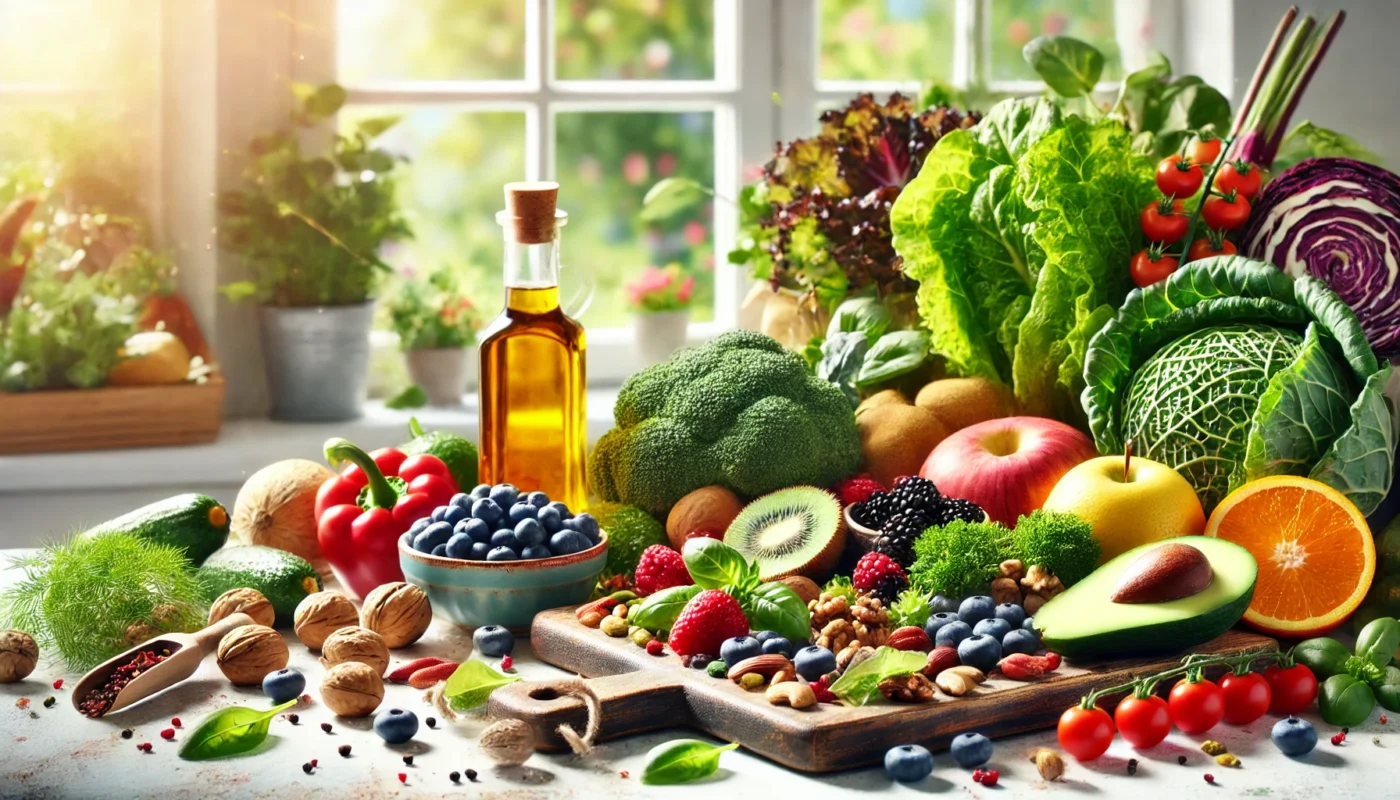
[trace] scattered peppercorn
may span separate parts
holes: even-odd
[[[470,782],[475,782],[477,778],[478,774],[475,770],[470,768],[465,770],[465,775]]]
[[[435,729],[437,724],[436,718],[430,716],[425,719],[427,727],[431,729]]]
[[[406,784],[407,778],[407,774],[400,772],[397,776],[401,784]]]
[[[1381,746],[1381,741],[1379,737],[1373,737],[1373,744],[1377,746]]]
[[[351,754],[352,749],[350,745],[346,744],[339,747],[338,750],[339,755],[345,758],[349,758]]]
[[[1344,735],[1348,735],[1349,733],[1349,729],[1348,727],[1344,727],[1340,732]]]
[[[295,725],[299,724],[299,716],[294,713],[288,715],[287,718],[290,723]]]
[[[1378,720],[1380,724],[1384,725],[1388,723],[1388,717],[1382,713]]]
[[[36,711],[31,710],[29,713],[29,717],[32,719],[38,719],[40,718]]]
[[[504,671],[509,671],[513,669],[513,664],[514,664],[512,656],[508,655],[501,658],[501,669]]]
[[[1232,768],[1240,766],[1240,761],[1238,757],[1233,754],[1227,753],[1223,753],[1216,756],[1215,760],[1219,765]]]
[[[51,708],[55,705],[56,699],[52,696],[48,696],[43,702],[44,708]]]
[[[311,763],[307,762],[302,765],[302,769],[305,774],[311,774],[313,767]]]
[[[1332,746],[1339,746],[1346,740],[1346,735],[1344,732],[1333,735],[1330,739]]]
[[[139,747],[137,748],[146,753],[151,753],[153,748],[152,744],[148,742],[144,742],[137,746]]]
[[[303,694],[299,699],[300,704],[304,706],[312,704],[312,697],[308,694]]]
[[[173,740],[175,736],[175,732],[173,728],[168,728],[160,731],[160,736],[164,739],[168,741]]]
[[[1214,785],[1215,779],[1212,774],[1207,773],[1203,776],[1206,783]]]
[[[1226,746],[1217,741],[1211,740],[1207,740],[1201,743],[1200,749],[1209,755],[1216,756],[1229,752]]]
[[[134,733],[131,729],[124,729],[121,733],[121,737],[128,740],[133,737]]]
[[[310,763],[314,769],[319,767],[318,759],[312,759]]]
[[[181,720],[177,717],[171,719],[171,725],[175,728],[181,728],[182,726]]]
[[[664,652],[664,646],[661,641],[654,639],[646,644],[645,649],[648,654],[654,656],[661,656]]]
[[[329,734],[333,731],[333,726],[327,722],[322,722],[320,727],[325,733]]]
[[[997,785],[999,778],[999,771],[994,769],[985,772],[981,782],[983,786],[989,787],[993,787]]]
[[[980,768],[976,768],[971,775],[971,779],[975,782],[981,784],[985,776],[985,771]]]
[[[1186,765],[1188,760],[1185,755],[1179,755],[1177,761],[1178,765]]]
[[[413,765],[414,756],[411,754],[406,754],[402,756],[403,765],[409,766]]]
[[[454,771],[449,774],[449,779],[455,784],[460,782],[460,772]]]
[[[630,774],[628,770],[619,770],[619,776],[624,779],[628,778]]]
[[[1127,763],[1127,773],[1130,775],[1136,775],[1139,763],[1137,759],[1130,759]]]
[[[27,708],[30,704],[30,699],[26,697],[22,697],[17,700],[15,704],[17,708],[23,709]]]
[[[54,681],[52,685],[54,690],[61,690],[64,684],[64,679],[61,678]]]

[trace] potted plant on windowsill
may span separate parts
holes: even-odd
[[[647,267],[639,277],[626,285],[629,304],[634,313],[634,333],[637,345],[646,365],[660,363],[685,344],[695,280],[694,275],[683,275],[679,265],[673,263],[663,268]]]
[[[408,277],[387,304],[390,321],[398,335],[412,381],[423,390],[429,404],[436,406],[457,406],[461,404],[469,376],[466,349],[473,344],[481,319],[478,309],[467,296],[457,273],[449,268],[439,268],[423,278]]]
[[[373,146],[373,141],[397,122],[397,117],[366,118],[347,134],[335,134],[326,155],[303,153],[298,132],[326,126],[345,100],[345,89],[335,85],[317,87],[293,86],[301,101],[287,129],[255,139],[249,148],[252,161],[244,172],[246,187],[220,195],[220,244],[243,259],[252,278],[222,288],[231,301],[254,297],[259,303],[262,350],[274,418],[295,421],[334,421],[358,417],[365,399],[369,356],[368,336],[374,317],[374,297],[381,275],[390,269],[377,255],[382,244],[412,237],[396,201],[394,171],[401,158]]]

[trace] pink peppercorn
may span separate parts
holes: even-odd
[[[175,736],[175,732],[173,728],[168,728],[161,731],[160,735],[163,739],[168,740],[173,740]]]

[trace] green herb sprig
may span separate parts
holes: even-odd
[[[205,718],[191,733],[180,748],[179,757],[186,760],[199,761],[245,753],[255,749],[267,739],[271,719],[295,705],[297,701],[292,700],[266,711],[237,706],[219,710]]]
[[[738,743],[717,746],[700,740],[680,739],[661,744],[651,751],[641,779],[644,785],[675,785],[705,778],[717,772],[721,754],[738,748]]]
[[[467,660],[460,665],[448,679],[444,691],[451,707],[457,710],[469,710],[483,705],[494,691],[499,688],[521,680],[520,675],[511,675],[500,672],[477,660]]]

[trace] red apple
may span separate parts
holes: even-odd
[[[981,506],[992,520],[1012,527],[1019,517],[1040,508],[1060,478],[1079,463],[1098,455],[1092,440],[1082,432],[1066,424],[1046,418],[1021,416],[988,420],[957,431],[937,445],[923,465],[919,475],[933,481],[944,495],[969,500]]]

